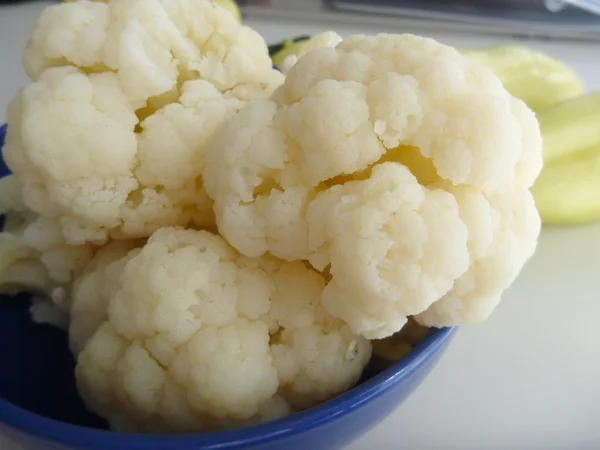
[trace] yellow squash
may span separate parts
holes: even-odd
[[[537,111],[559,102],[582,95],[585,90],[582,80],[568,65],[543,53],[519,46],[502,46],[478,49],[462,49],[461,51],[466,57],[491,69],[501,80],[506,89],[514,96],[522,100],[533,110]]]
[[[578,224],[600,220],[600,145],[555,161],[545,166],[532,190],[538,210],[544,224],[562,225]]]
[[[547,164],[553,161],[600,144],[600,91],[598,91],[559,103],[538,113],[537,115],[544,141],[544,162]]]
[[[540,216],[545,224],[576,224],[600,220],[600,92],[596,92],[555,105],[538,115],[544,141],[544,167],[532,190]]]

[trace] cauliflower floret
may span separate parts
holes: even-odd
[[[52,6],[43,11],[31,36],[24,58],[24,65],[33,82],[25,87],[10,104],[8,115],[9,126],[4,153],[7,163],[23,185],[23,199],[27,206],[44,217],[56,219],[66,240],[72,244],[103,244],[110,238],[122,239],[144,237],[164,226],[194,224],[201,227],[214,225],[211,201],[202,188],[201,176],[206,146],[216,128],[250,99],[267,96],[282,82],[284,76],[272,68],[266,44],[257,33],[241,25],[225,10],[206,0],[113,0],[108,3],[77,2]]]
[[[30,255],[27,260],[12,260],[6,271],[18,277],[37,277],[39,287],[31,280],[28,285],[23,282],[21,291],[35,294],[30,311],[35,323],[48,323],[66,329],[69,325],[69,318],[72,297],[70,293],[71,284],[84,269],[93,257],[98,248],[90,244],[70,245],[65,241],[60,225],[57,220],[43,217],[33,213],[33,220],[24,224],[22,231],[18,236],[19,246]]]
[[[22,199],[22,186],[15,174],[0,179],[0,212],[4,218],[4,226],[0,236],[0,253],[2,257],[0,264],[0,285],[7,293],[26,292],[33,294],[33,302],[31,310],[33,321],[40,323],[51,323],[63,328],[67,327],[70,302],[68,292],[71,282],[84,268],[92,258],[97,248],[90,244],[78,245],[68,245],[61,232],[61,227],[57,220],[40,216],[27,208]]]
[[[97,247],[90,244],[75,245],[71,245],[67,243],[63,234],[61,226],[58,220],[41,216],[37,216],[37,218],[24,229],[23,236],[24,243],[38,251],[40,256],[40,260],[47,269],[51,279],[58,283],[65,284],[72,282],[85,267],[93,257]]]
[[[99,250],[80,276],[74,281],[71,291],[69,338],[71,351],[76,356],[80,353],[89,339],[103,322],[107,321],[108,315],[107,309],[109,301],[117,285],[117,281],[125,265],[137,252],[142,243],[138,241],[114,241]]]
[[[427,326],[452,326],[480,322],[488,318],[499,303],[504,290],[512,284],[525,264],[535,252],[542,224],[532,194],[528,188],[532,185],[528,182],[521,185],[507,186],[491,194],[485,194],[467,186],[446,186],[447,191],[454,193],[460,206],[462,218],[470,230],[468,244],[472,260],[468,271],[457,280],[453,289],[424,312],[416,317],[417,321]],[[536,118],[523,102],[513,98],[511,102],[511,110],[523,125],[521,134],[522,152],[515,168],[516,179],[530,180],[533,173],[539,173],[542,142]]]
[[[121,263],[109,257],[114,269],[104,270],[104,277],[93,268],[91,284],[115,282],[108,295],[108,316],[85,344],[79,356],[76,371],[79,390],[90,409],[107,418],[114,429],[129,431],[164,432],[192,432],[227,428],[275,419],[296,410],[312,406],[350,388],[358,379],[371,354],[369,342],[351,332],[345,324],[327,314],[319,302],[325,282],[321,275],[298,262],[288,263],[269,257],[258,259],[242,257],[220,237],[205,231],[166,228],[156,231],[141,250],[130,251]]]
[[[13,229],[9,231],[0,231],[0,293],[11,296],[26,292],[31,295],[31,301],[30,312],[32,320],[36,323],[45,323],[53,325],[59,328],[66,329],[68,325],[68,310],[66,292],[63,284],[59,283],[50,276],[48,268],[41,260],[42,255],[39,251],[27,244],[24,239],[22,230]]]
[[[452,194],[440,189],[428,189],[420,185],[407,168],[397,163],[388,162],[374,167],[371,176],[363,181],[354,181],[335,186],[321,193],[309,206],[306,217],[310,227],[310,247],[318,250],[309,258],[314,267],[323,271],[330,264],[331,279],[323,293],[323,304],[330,313],[345,320],[354,330],[360,330],[369,338],[388,336],[401,329],[408,317],[423,311],[451,289],[455,280],[469,268],[469,255],[467,247],[468,229],[461,218],[457,201]]]
[[[20,182],[13,174],[0,179],[0,213],[3,217],[3,227],[0,233],[0,293],[11,295],[26,292],[32,294],[31,316],[36,323],[49,323],[65,329],[68,323],[68,301],[65,287],[75,271],[86,263],[90,255],[87,249],[67,246],[62,240],[47,242],[48,246],[41,248],[35,244],[40,242],[35,230],[39,223],[39,216],[27,209],[22,200]],[[43,236],[52,236],[51,230],[43,230]]]
[[[431,323],[451,323],[458,313],[464,322],[485,319],[531,254],[539,233],[539,217],[527,193],[542,168],[542,141],[536,117],[522,102],[512,97],[490,70],[464,58],[458,51],[429,39],[410,35],[379,35],[371,37],[351,36],[334,47],[316,49],[299,58],[271,99],[255,99],[217,132],[209,148],[204,169],[204,186],[214,205],[219,232],[241,253],[252,258],[268,253],[287,260],[303,259],[331,277],[323,294],[323,304],[329,313],[346,321],[354,332],[372,339],[384,338],[399,330],[410,315],[418,315],[443,298],[457,298],[465,309],[442,302],[435,309],[441,314]],[[462,203],[472,199],[458,194],[467,188],[482,202],[496,202],[477,211]],[[523,247],[492,250],[501,246],[508,227]],[[486,296],[475,298],[475,294],[499,266],[509,267],[486,287]],[[523,220],[519,225],[511,218],[513,210],[520,209]]]

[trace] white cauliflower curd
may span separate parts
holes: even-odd
[[[24,55],[24,67],[32,80],[11,102],[8,112],[8,134],[3,152],[8,165],[22,184],[23,201],[30,209],[55,223],[65,240],[72,244],[103,244],[110,238],[120,239],[146,237],[158,228],[171,225],[206,227],[214,223],[211,203],[205,193],[201,181],[206,146],[216,128],[250,99],[267,96],[283,81],[283,75],[273,70],[264,39],[254,31],[239,24],[229,12],[208,0],[111,0],[107,3],[81,1],[50,6],[43,11],[36,24]]]
[[[505,90],[500,80],[488,69],[466,59],[456,50],[430,39],[409,35],[350,36],[334,47],[318,48],[300,57],[270,99],[254,99],[217,132],[209,147],[203,172],[206,191],[213,200],[218,228],[223,237],[244,256],[257,257],[267,253],[288,260],[306,260],[329,277],[322,295],[324,309],[346,322],[354,332],[371,339],[387,337],[401,329],[410,315],[431,326],[456,325],[485,320],[535,250],[541,224],[529,190],[542,168],[542,142],[535,114]]]
[[[348,389],[358,380],[371,355],[371,347],[368,341],[356,335],[341,321],[328,315],[321,305],[321,294],[325,284],[323,276],[299,262],[286,262],[270,257],[257,259],[242,257],[220,237],[205,231],[164,228],[154,233],[142,248],[114,247],[98,260],[79,287],[79,294],[90,286],[88,307],[76,300],[74,304],[82,321],[76,339],[81,347],[76,372],[79,391],[89,408],[109,420],[112,428],[117,430],[155,433],[190,432],[228,428],[271,420],[314,405]],[[82,315],[87,307],[88,319]],[[104,283],[106,290],[98,289]]]

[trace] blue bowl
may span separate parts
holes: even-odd
[[[107,430],[105,422],[87,411],[77,394],[73,372],[74,362],[68,350],[66,333],[49,326],[32,324],[28,314],[29,298],[25,295],[14,298],[0,297],[0,432],[30,450],[238,450],[278,450],[283,448],[291,450],[334,450],[342,448],[371,429],[387,416],[412,393],[430,372],[446,349],[455,333],[455,328],[435,329],[404,359],[379,373],[367,373],[356,387],[334,399],[311,409],[274,422],[232,431],[193,435],[155,436],[115,433]],[[0,165],[0,177],[10,173],[3,161]],[[6,125],[0,128],[0,148],[4,141]]]

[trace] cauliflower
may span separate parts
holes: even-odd
[[[75,245],[71,245],[67,243],[57,220],[41,216],[36,216],[36,219],[27,225],[23,232],[23,242],[39,252],[40,260],[48,270],[49,277],[54,281],[58,283],[65,284],[72,282],[79,272],[84,269],[87,264],[92,258],[98,247],[89,244]]]
[[[299,58],[271,99],[255,99],[222,126],[210,144],[203,173],[205,190],[213,201],[219,233],[243,255],[256,258],[267,253],[286,260],[305,260],[328,277],[321,301],[327,312],[345,321],[355,333],[371,339],[386,338],[403,327],[410,315],[431,326],[476,322],[486,319],[535,249],[541,224],[529,191],[542,167],[542,143],[538,124],[533,113],[504,89],[499,79],[488,69],[466,59],[456,50],[430,39],[409,35],[381,35],[348,37],[335,47],[318,48]]]
[[[156,229],[170,225],[208,227],[214,224],[212,205],[203,188],[201,178],[206,146],[216,128],[251,99],[268,96],[283,80],[283,75],[272,68],[266,43],[255,31],[241,25],[224,9],[207,0],[112,0],[106,4],[85,1],[55,5],[45,9],[38,20],[24,55],[24,66],[32,81],[11,102],[8,112],[8,131],[4,155],[8,165],[23,185],[23,200],[30,209],[56,225],[65,240],[72,245],[103,244],[109,240],[147,237]]]
[[[33,294],[30,311],[33,321],[37,323],[47,323],[64,329],[68,328],[71,303],[70,288],[73,281],[86,266],[98,248],[89,244],[77,245],[70,245],[66,243],[57,221],[26,211],[20,214],[10,213],[6,216],[10,228],[0,232],[0,288],[3,293],[14,294],[25,292]]]
[[[78,359],[76,374],[80,393],[90,409],[107,418],[115,430],[141,432],[191,432],[227,428],[271,420],[319,403],[351,387],[359,378],[371,355],[370,343],[353,333],[343,322],[328,315],[321,306],[320,297],[325,284],[323,276],[299,262],[286,262],[267,256],[257,259],[242,257],[220,237],[205,231],[165,228],[155,232],[143,247],[133,250],[120,246],[107,250],[79,285],[80,294],[89,285],[90,338],[86,340]],[[85,306],[76,300],[73,307],[83,313]],[[105,307],[108,314],[100,325],[98,319]],[[98,287],[111,284],[94,298]]]

